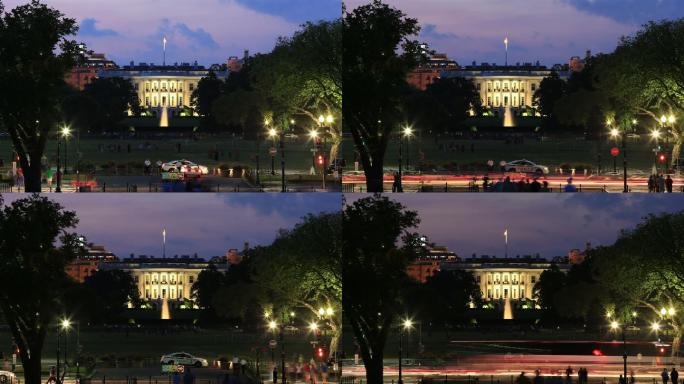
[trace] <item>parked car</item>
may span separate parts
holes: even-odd
[[[536,164],[526,159],[522,159],[508,162],[503,165],[504,171],[507,172],[532,173],[539,175],[544,175],[549,173],[549,168],[545,166]]]
[[[207,367],[209,362],[205,359],[197,357],[185,352],[178,352],[165,355],[161,357],[161,364],[182,365],[186,366],[203,367]]]
[[[173,172],[205,175],[209,173],[208,167],[200,165],[185,159],[180,160],[175,160],[164,163],[163,162],[160,169],[164,172]]]

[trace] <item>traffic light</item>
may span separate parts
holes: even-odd
[[[321,360],[325,360],[326,354],[326,349],[324,346],[320,346],[319,348],[318,346],[316,353],[317,357]]]
[[[658,159],[660,163],[665,163],[667,159],[667,155],[663,153],[661,153],[658,155]]]
[[[325,163],[325,156],[322,154],[318,154],[317,157],[317,163],[319,166],[323,166]]]

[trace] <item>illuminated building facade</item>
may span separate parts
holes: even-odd
[[[116,70],[98,71],[98,77],[121,77],[131,81],[137,94],[141,106],[147,108],[167,108],[171,110],[184,108],[190,106],[192,93],[197,87],[200,80],[208,75],[210,70],[200,65],[185,63],[178,65],[156,66],[152,64],[140,63],[136,65],[132,64]],[[219,79],[226,79],[230,73],[227,69],[214,72]]]
[[[528,64],[512,66],[492,66],[485,63],[478,66],[469,66],[457,71],[442,71],[440,76],[444,78],[455,77],[462,77],[472,80],[480,97],[483,106],[491,108],[511,108],[516,109],[528,107],[532,107],[534,94],[544,78],[550,76],[553,70],[542,66]],[[569,71],[557,72],[560,78],[565,79],[569,78]]]
[[[486,301],[493,301],[509,299],[515,301],[526,299],[534,300],[533,286],[538,282],[542,272],[549,269],[554,263],[562,272],[567,272],[570,267],[567,258],[556,258],[551,261],[538,256],[524,256],[507,258],[483,256],[473,257],[453,262],[443,262],[441,268],[445,270],[464,270],[473,273],[482,293],[482,298]]]
[[[179,305],[182,301],[192,299],[192,286],[197,279],[201,271],[208,269],[211,264],[219,271],[227,271],[230,265],[225,258],[221,258],[219,262],[210,262],[196,256],[179,256],[163,258],[142,255],[130,257],[117,262],[100,264],[100,269],[113,269],[126,271],[131,274],[138,288],[141,298],[150,302],[167,300],[172,308]]]

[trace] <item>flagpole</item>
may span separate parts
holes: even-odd
[[[508,252],[508,229],[507,227],[504,233],[505,241],[505,258],[507,258]]]
[[[166,44],[167,40],[165,36],[163,38],[163,66],[165,66],[165,56]]]
[[[509,43],[507,36],[504,41],[505,45],[505,65],[507,68],[507,61],[508,45],[508,41]]]
[[[164,227],[162,234],[163,234],[163,257],[161,258],[165,258],[165,251],[166,235],[166,231]]]

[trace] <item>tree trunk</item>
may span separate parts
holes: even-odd
[[[678,330],[673,339],[671,351],[671,356],[674,357],[678,356],[679,349],[681,344],[681,332],[682,331]]]
[[[670,162],[670,163],[673,168],[677,165],[677,161],[680,155],[682,142],[682,136],[678,135],[674,144],[673,144],[671,157]]]
[[[374,193],[382,193],[384,188],[383,183],[383,165],[382,161],[374,161],[371,167],[364,167],[364,171],[366,179],[367,192]]]
[[[384,379],[383,374],[383,353],[373,353],[373,357],[363,360],[366,372],[367,384],[383,384]]]
[[[40,157],[36,160],[32,160],[29,166],[25,168],[22,166],[22,170],[24,173],[24,184],[25,192],[40,193],[42,188],[42,178]]]
[[[31,356],[27,359],[22,358],[22,362],[24,371],[24,380],[25,384],[42,384],[41,375],[41,358],[40,353],[35,353],[34,354],[32,350]]]

